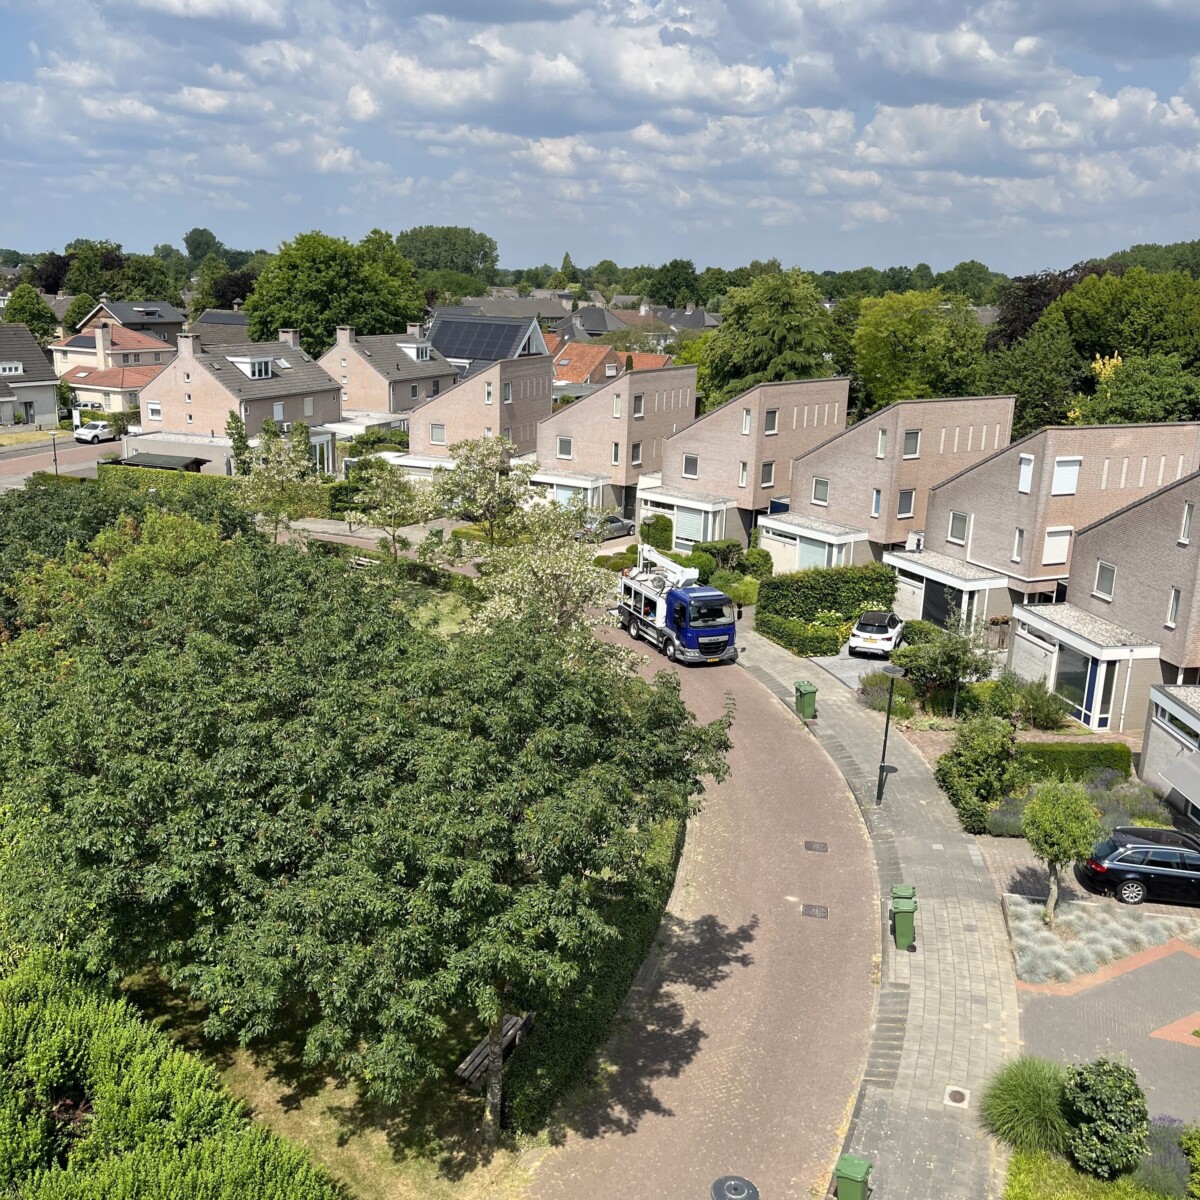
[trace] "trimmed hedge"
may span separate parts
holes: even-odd
[[[629,892],[615,904],[610,920],[620,935],[609,942],[578,982],[550,1011],[539,1013],[532,1028],[506,1068],[506,1123],[521,1132],[536,1132],[542,1129],[565,1090],[584,1076],[591,1058],[613,1032],[613,1024],[632,984],[657,935],[673,887],[685,829],[682,821],[667,821],[658,827],[639,874],[630,881]]]
[[[671,551],[673,544],[673,527],[671,519],[663,514],[657,514],[650,520],[642,523],[640,531],[640,540],[653,548],[663,552]]]
[[[916,645],[928,641],[942,631],[934,623],[919,619],[905,621],[903,641],[909,645]]]
[[[700,552],[711,556],[714,560],[718,569],[726,569],[737,570],[741,568],[746,552],[739,539],[725,539],[716,541],[693,543],[692,553]]]
[[[0,1189],[28,1200],[228,1200],[335,1200],[342,1192],[301,1150],[248,1118],[242,1105],[224,1089],[215,1070],[147,1026],[126,1002],[110,999],[91,986],[70,958],[44,952],[28,959],[0,983]]]
[[[762,606],[763,591],[770,580],[760,582],[759,600],[755,616],[755,628],[758,633],[800,657],[835,656],[849,635],[849,625],[837,627],[784,617],[764,612]]]
[[[847,616],[856,615],[869,603],[889,608],[895,599],[896,577],[891,568],[881,563],[871,563],[866,565],[817,568],[762,579],[758,604],[758,620],[764,612],[774,616],[803,621],[812,620],[820,612],[833,610]]]
[[[1032,742],[1020,743],[1017,748],[1017,760],[1024,769],[1036,779],[1081,780],[1089,770],[1106,768],[1117,771],[1127,778],[1132,773],[1132,753],[1128,745],[1117,742]]]

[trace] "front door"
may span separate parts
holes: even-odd
[[[35,405],[31,402],[22,402],[22,406],[25,424],[33,424],[35,421]]]

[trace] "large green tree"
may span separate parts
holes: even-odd
[[[731,289],[723,306],[723,321],[706,342],[705,361],[710,388],[705,402],[709,408],[759,383],[830,376],[833,372],[827,357],[831,348],[832,321],[810,276],[796,270],[763,274],[753,279],[748,287]]]
[[[467,227],[425,225],[411,228],[396,235],[395,244],[400,254],[419,272],[448,270],[483,279],[487,283],[494,282],[498,261],[497,243],[490,236]]]
[[[537,469],[536,464],[513,462],[518,447],[506,438],[485,437],[460,441],[450,446],[448,452],[455,465],[453,470],[436,470],[431,485],[430,503],[435,512],[443,516],[474,521],[483,529],[489,549],[494,549],[497,543],[512,539],[520,532],[525,505],[530,498],[529,481]]]
[[[194,227],[183,236],[183,240],[187,255],[194,267],[198,266],[210,255],[215,254],[219,256],[223,254],[224,248],[222,244],[212,231],[203,227]]]
[[[406,323],[421,318],[425,306],[411,269],[405,278],[383,267],[361,246],[317,232],[310,231],[281,246],[278,254],[267,264],[246,304],[250,334],[253,340],[270,340],[280,328],[298,328],[304,349],[314,357],[324,352],[336,339],[336,328],[341,325],[353,326],[360,334],[381,334],[402,331]]]
[[[992,304],[996,300],[1000,287],[1007,282],[1007,276],[991,271],[984,263],[975,260],[968,260],[959,263],[948,271],[938,273],[934,279],[934,286],[949,295],[963,295],[974,305]]]
[[[19,284],[13,290],[3,311],[4,322],[26,325],[40,346],[45,347],[54,339],[58,322],[53,311],[30,284]]]
[[[1093,394],[1078,396],[1068,418],[1074,424],[1100,424],[1193,421],[1200,415],[1200,379],[1185,370],[1178,355],[1153,354],[1148,356],[1114,357],[1095,360],[1091,366],[1096,388]]]
[[[1061,313],[1054,313],[1039,321],[1019,340],[994,351],[985,358],[982,373],[982,388],[994,395],[1011,394],[1015,396],[1013,435],[1018,438],[1043,427],[1065,423],[1084,378],[1084,368]]]
[[[96,308],[97,300],[86,292],[75,297],[65,312],[63,319],[63,328],[68,336],[76,331],[84,319]]]
[[[660,266],[652,278],[646,294],[654,304],[672,306],[698,302],[700,298],[699,284],[694,262],[689,259],[674,259]]]
[[[96,241],[85,239],[77,239],[67,245],[66,254],[70,264],[62,285],[68,293],[75,295],[86,292],[97,297],[105,295],[115,299],[122,288],[122,275],[125,264],[125,255],[120,244],[107,241]]]

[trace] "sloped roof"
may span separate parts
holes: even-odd
[[[89,320],[100,311],[106,311],[115,319],[123,324],[183,324],[186,320],[186,315],[172,304],[163,300],[129,301],[103,300],[97,306],[84,320]]]
[[[41,348],[27,326],[17,323],[0,322],[0,361],[21,362],[24,369],[20,375],[7,377],[6,383],[56,382],[56,376],[47,355]]]
[[[632,359],[632,370],[639,370],[660,369],[670,366],[673,360],[671,355],[632,351],[633,352],[619,352],[622,363],[627,363],[627,359]]]
[[[119,366],[101,370],[85,366],[76,366],[62,376],[62,381],[74,387],[95,388],[111,390],[138,390],[166,369],[166,364],[152,364],[127,367]]]
[[[202,344],[194,353],[194,361],[233,394],[246,400],[269,399],[338,388],[336,381],[305,352],[281,342],[251,342],[247,340],[216,344]],[[272,376],[264,379],[251,379],[229,359],[243,358],[260,359],[268,355],[273,359]]]
[[[128,329],[120,325],[110,324],[111,343],[113,350],[130,351],[138,351],[147,350],[161,352],[173,352],[174,348],[168,343],[152,335],[136,330]],[[96,344],[95,333],[69,335],[52,344],[52,348],[75,349],[94,349]]]
[[[558,332],[565,332],[574,327],[582,328],[589,334],[601,334],[626,328],[626,322],[611,310],[601,308],[594,306],[586,306],[567,314],[557,321],[554,327]]]
[[[547,347],[548,353],[552,355],[556,355],[558,351],[565,343],[563,338],[559,334],[551,332],[544,335]]]
[[[202,323],[223,326],[230,326],[244,328],[248,326],[248,316],[244,311],[228,309],[216,309],[206,309],[189,327],[189,331],[194,331],[194,326]]]
[[[618,363],[618,373],[620,369],[619,356],[608,346],[595,343],[572,342],[561,347],[554,361],[554,374],[556,382],[584,383],[595,369],[611,356],[613,361]]]
[[[514,298],[489,296],[464,298],[460,307],[473,309],[481,315],[499,317],[524,318],[542,320],[557,320],[563,313],[563,305],[554,299]]]
[[[530,318],[509,318],[480,316],[450,315],[437,311],[426,335],[433,347],[447,359],[483,364],[518,357],[525,342],[536,322]]]
[[[456,368],[435,348],[431,346],[429,360],[424,362],[414,360],[401,346],[420,343],[428,340],[404,335],[374,335],[356,337],[353,347],[358,349],[377,373],[389,381],[413,379],[423,379],[456,374]],[[336,352],[339,348],[336,344],[329,353]]]
[[[624,309],[615,308],[608,310],[626,326],[643,327],[657,327],[662,328],[666,323],[652,312],[642,314],[639,309]]]

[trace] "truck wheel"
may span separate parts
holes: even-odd
[[[630,638],[635,641],[639,639],[640,635],[640,630],[639,625],[636,619],[630,621],[627,628]]]
[[[677,657],[676,649],[676,645],[673,639],[667,638],[664,644],[664,653],[669,662],[674,663]]]

